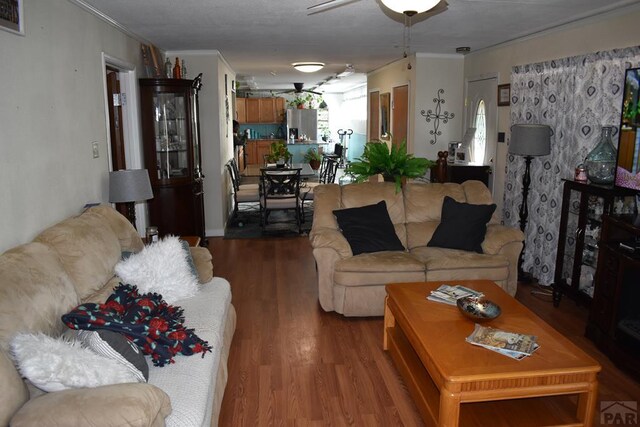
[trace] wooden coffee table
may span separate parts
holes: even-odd
[[[597,362],[491,281],[454,281],[438,282],[390,284],[386,286],[387,293],[384,323],[384,349],[389,351],[427,425],[448,426],[539,426],[543,425],[590,426],[593,420],[597,395],[597,374],[601,368]],[[502,309],[502,315],[485,325],[501,329],[537,335],[540,348],[532,355],[519,361],[468,343],[464,340],[474,330],[474,322],[463,316],[456,307],[426,300],[426,296],[443,283],[460,284],[483,292],[487,298],[497,303]]]

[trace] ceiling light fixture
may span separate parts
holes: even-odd
[[[325,64],[320,62],[301,62],[297,63],[293,63],[292,66],[299,71],[307,73],[310,73],[318,71],[323,68]]]
[[[441,0],[381,0],[384,5],[395,12],[404,14],[410,16],[420,13],[426,12],[436,6]]]

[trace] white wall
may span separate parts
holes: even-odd
[[[572,56],[616,48],[621,48],[638,45],[640,38],[640,5],[635,5],[625,9],[595,18],[572,24],[540,35],[479,52],[468,54],[465,58],[464,74],[466,78],[484,74],[499,73],[498,84],[509,83],[512,66]],[[498,144],[498,154],[496,159],[494,200],[498,206],[498,211],[501,211],[504,193],[506,156],[507,156],[508,144]],[[500,107],[498,111],[498,132],[505,132],[509,138],[510,116],[510,108]]]
[[[199,96],[200,142],[201,140],[202,170],[205,177],[204,182],[205,226],[207,236],[224,236],[224,229],[230,208],[230,186],[224,165],[233,155],[232,124],[233,114],[231,102],[232,81],[235,81],[235,74],[218,51],[213,51],[168,51],[167,55],[171,58],[178,57],[184,59],[188,72],[188,78],[193,78],[203,72],[202,87]],[[227,124],[225,101],[225,74],[227,74],[227,94],[229,102],[229,118]]]
[[[102,52],[126,62],[139,64],[139,42],[66,0],[24,0],[25,37],[0,30],[0,50],[3,58],[0,62],[0,91],[2,98],[0,105],[0,201],[0,251],[28,241],[45,228],[71,215],[78,213],[87,202],[106,202],[108,198],[108,184],[107,133],[104,104]],[[94,160],[92,156],[92,140],[99,143],[100,157]]]

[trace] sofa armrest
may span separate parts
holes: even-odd
[[[213,277],[213,270],[212,257],[210,252],[207,248],[201,247],[190,247],[190,252],[197,270],[198,274],[199,281],[201,284],[210,282]]]
[[[12,417],[10,425],[14,427],[39,425],[62,426],[164,426],[165,417],[171,413],[171,405],[168,395],[160,389],[150,384],[134,383],[128,383],[91,388],[74,389],[54,392],[43,395],[29,401]]]
[[[342,259],[353,256],[351,248],[348,242],[342,233],[342,232],[336,229],[325,227],[319,227],[311,230],[309,237],[311,244],[314,249],[327,248],[334,249]]]
[[[524,235],[520,229],[497,224],[489,224],[487,227],[487,231],[482,246],[483,252],[489,254],[498,254],[502,252],[504,247],[512,243],[522,243],[524,240]]]

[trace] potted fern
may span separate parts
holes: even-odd
[[[355,178],[356,182],[362,182],[375,175],[382,174],[385,181],[395,182],[396,188],[396,193],[400,191],[403,178],[417,178],[423,176],[429,168],[435,165],[435,162],[424,158],[418,158],[411,154],[407,154],[406,141],[403,141],[399,148],[394,145],[389,148],[385,142],[370,142],[366,144],[362,157],[351,163],[347,166],[347,173],[352,174]]]
[[[305,154],[304,157],[304,161],[309,163],[311,168],[314,170],[318,170],[321,164],[322,158],[322,157],[315,148],[309,148]]]

